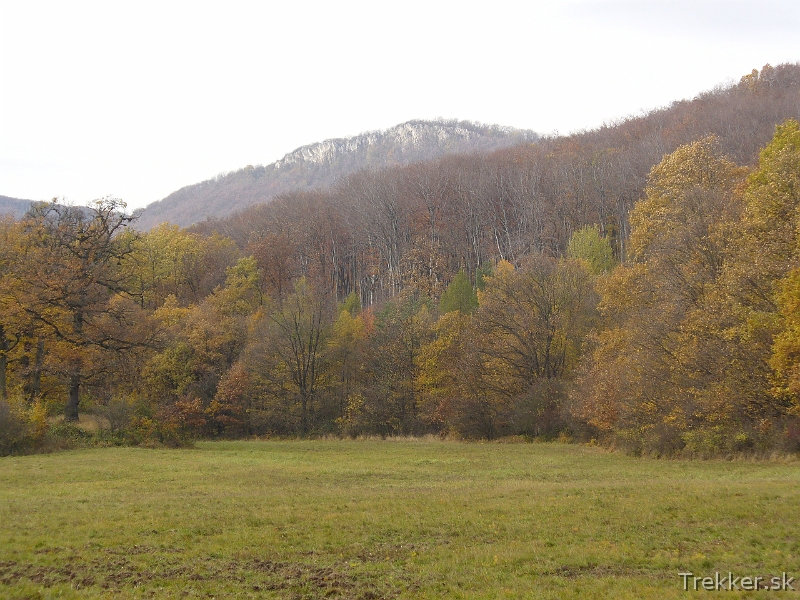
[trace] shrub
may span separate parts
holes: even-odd
[[[115,396],[103,406],[98,407],[97,412],[108,421],[109,427],[112,434],[118,434],[126,430],[130,425],[136,410],[136,403],[135,399],[125,396]]]
[[[49,429],[46,438],[46,447],[51,450],[70,449],[80,447],[84,447],[91,444],[94,438],[93,434],[72,423],[63,421],[52,424]]]
[[[0,456],[30,452],[40,447],[48,430],[48,426],[45,407],[39,402],[29,405],[19,398],[12,398],[8,400],[0,400]]]
[[[6,401],[0,399],[0,455],[5,455],[17,453],[24,449],[28,435],[28,428],[25,421],[18,412]]]

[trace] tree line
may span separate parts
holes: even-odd
[[[0,424],[4,452],[41,444],[59,411],[69,423],[83,411],[98,414],[117,443],[178,443],[191,438],[279,435],[396,435],[434,433],[469,438],[516,436],[594,440],[640,452],[709,454],[736,451],[797,450],[800,439],[798,215],[800,164],[800,129],[795,119],[779,126],[754,165],[740,160],[720,136],[700,136],[661,156],[638,187],[603,161],[632,151],[587,154],[574,139],[482,156],[464,156],[352,176],[329,191],[292,194],[229,220],[184,230],[167,224],[139,233],[121,201],[108,197],[87,208],[39,203],[21,220],[1,223]],[[769,93],[773,72],[765,69],[741,80],[736,94]]]

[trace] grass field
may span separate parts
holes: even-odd
[[[383,441],[328,441],[209,442],[189,451],[109,448],[0,459],[0,597],[5,598],[589,598],[671,598],[709,595],[701,591],[683,592],[679,571],[712,576],[717,571],[745,576],[800,575],[800,462],[665,461],[629,457],[589,447],[555,444],[479,444],[429,440]],[[742,592],[738,597],[795,597],[798,593]]]

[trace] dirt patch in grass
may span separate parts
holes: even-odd
[[[12,585],[26,580],[46,588],[61,584],[68,584],[75,589],[95,587],[110,591],[155,585],[169,581],[183,581],[190,583],[226,584],[255,592],[280,592],[281,597],[297,599],[310,598],[354,598],[364,600],[373,600],[396,597],[399,591],[388,587],[385,582],[370,581],[356,573],[345,563],[322,566],[302,562],[274,561],[255,558],[235,560],[208,558],[192,559],[176,556],[180,549],[169,549],[135,546],[127,549],[109,549],[103,557],[86,560],[76,556],[66,556],[56,565],[41,565],[12,561],[0,561],[0,585]],[[144,554],[158,555],[157,564],[147,567],[128,558]],[[40,553],[51,555],[66,549],[54,548]]]

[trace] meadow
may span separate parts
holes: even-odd
[[[583,445],[465,443],[426,439],[204,442],[191,449],[98,448],[0,459],[0,598],[683,598],[716,592],[684,592],[680,571],[702,576],[722,572],[742,576],[800,575],[800,461],[786,459],[767,461],[696,461],[638,458]],[[739,597],[763,597],[765,592],[741,592]]]

